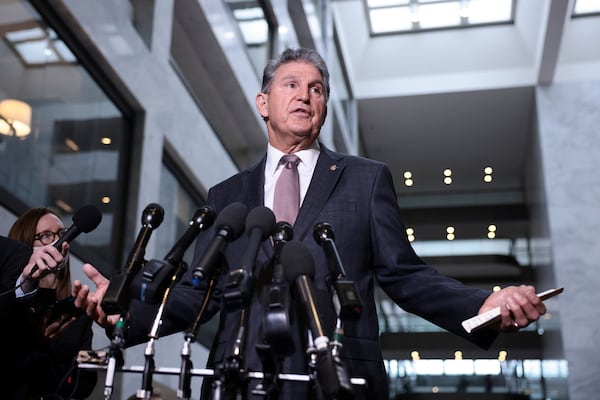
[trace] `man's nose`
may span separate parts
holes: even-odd
[[[307,88],[301,88],[299,89],[297,94],[297,98],[302,101],[306,101],[310,98],[309,91],[310,90],[307,86]]]

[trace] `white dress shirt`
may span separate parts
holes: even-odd
[[[273,204],[275,185],[284,165],[279,162],[284,153],[268,144],[267,155],[265,170],[264,189],[264,205],[272,210]],[[294,153],[300,160],[298,167],[300,190],[300,206],[301,206],[307,192],[318,158],[320,151],[320,147],[316,140],[309,149],[302,150]]]

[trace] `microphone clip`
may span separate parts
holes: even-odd
[[[332,279],[331,275],[327,275],[326,280],[327,286],[336,294],[337,300],[339,303],[339,316],[342,320],[346,321],[350,320],[355,321],[359,319],[362,311],[362,305],[355,283],[344,276],[340,276],[336,279]]]
[[[254,276],[244,269],[240,268],[230,272],[228,282],[225,284],[224,289],[223,297],[226,309],[229,311],[237,310],[248,305],[249,304],[253,293],[255,282]]]
[[[173,281],[178,279],[183,271],[187,270],[187,264],[183,261],[179,262],[179,265],[175,266],[165,260],[152,259],[146,263],[141,271],[136,275],[131,284],[131,298],[137,299],[146,304],[159,304],[166,290]]]

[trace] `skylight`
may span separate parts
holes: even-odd
[[[416,32],[426,30],[456,28],[478,26],[492,24],[512,23],[514,19],[514,0],[366,0],[371,30],[372,35],[395,33]]]
[[[75,63],[76,59],[67,46],[60,40],[52,29],[48,28],[44,29],[38,26],[19,30],[7,32],[5,38],[11,47],[18,55],[21,60],[27,65],[40,65],[52,63]]]
[[[595,15],[600,14],[600,0],[575,0],[572,16],[580,16]]]

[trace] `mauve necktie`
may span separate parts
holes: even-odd
[[[296,155],[290,154],[285,154],[280,160],[280,164],[283,164],[283,169],[276,183],[274,194],[273,211],[277,221],[284,221],[293,225],[297,215],[300,203],[300,196],[299,179],[297,167],[300,160]]]

